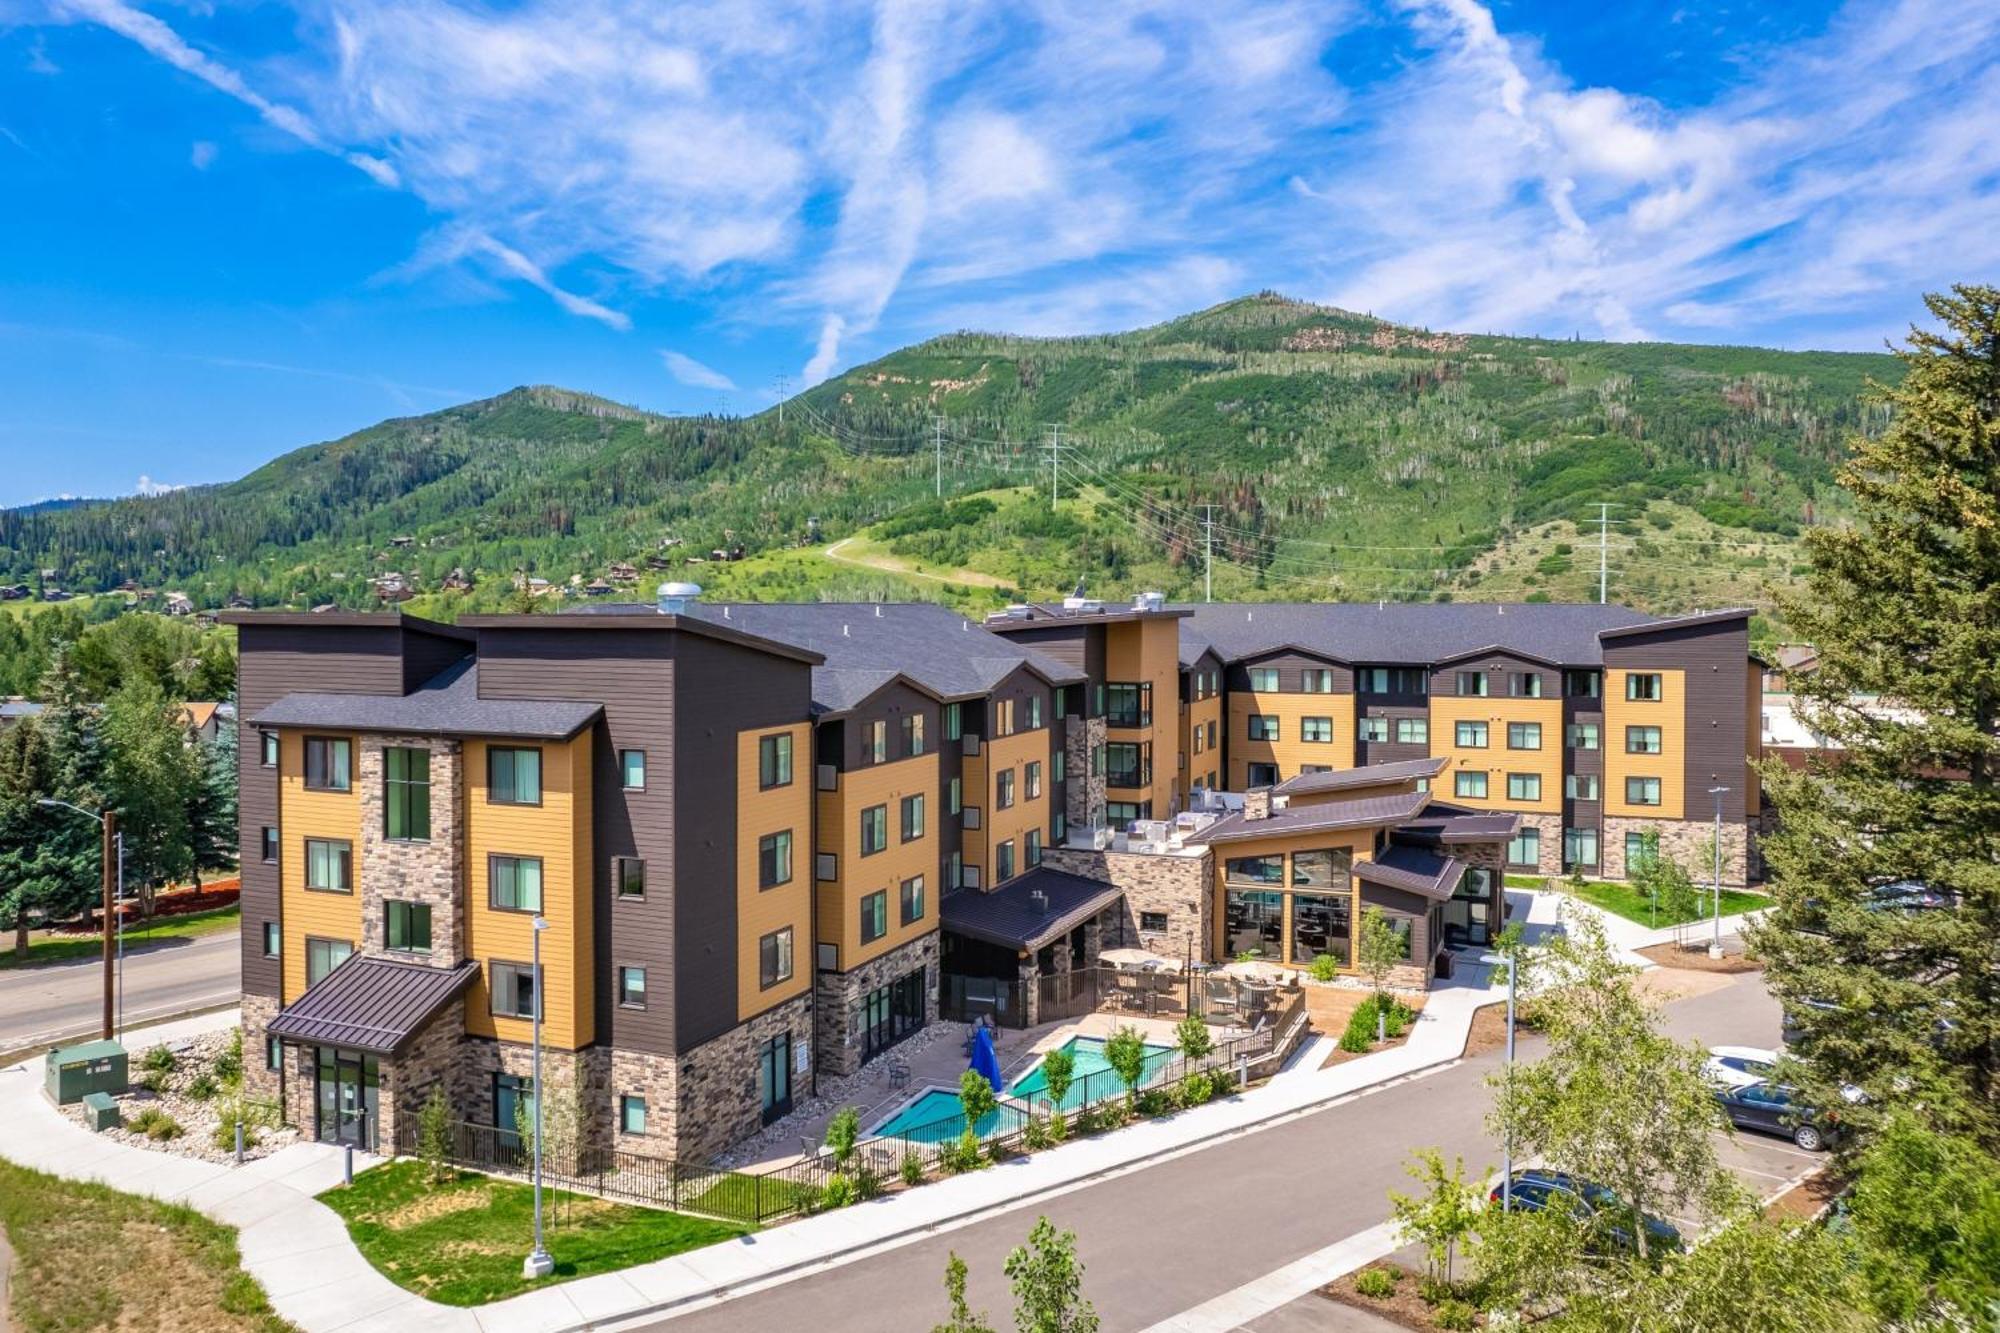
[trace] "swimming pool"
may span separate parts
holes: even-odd
[[[1072,1055],[1074,1069],[1071,1083],[1062,1100],[1061,1109],[1068,1111],[1123,1091],[1123,1086],[1104,1055],[1104,1038],[1078,1036],[1059,1047]],[[1038,1061],[1030,1071],[1010,1085],[1009,1092],[1040,1112],[1048,1108],[1046,1077],[1042,1062]],[[1141,1087],[1149,1083],[1174,1056],[1175,1048],[1147,1043]]]
[[[871,1132],[882,1138],[896,1138],[915,1143],[936,1144],[956,1140],[962,1133],[964,1122],[958,1094],[950,1089],[932,1087],[916,1096]],[[1020,1120],[1019,1108],[1003,1105],[979,1118],[974,1130],[981,1139],[998,1131],[1004,1126],[1012,1129]]]

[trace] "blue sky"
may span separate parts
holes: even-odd
[[[1921,314],[1918,293],[1955,281],[1994,281],[2000,255],[2000,7],[1986,0],[1859,4],[1290,0],[955,0],[947,4],[584,0],[232,3],[226,0],[0,0],[0,503],[227,479],[299,444],[531,382],[555,382],[663,411],[758,410],[776,393],[937,332],[966,327],[1053,334],[1133,327],[1261,288],[1449,329],[1875,349]]]

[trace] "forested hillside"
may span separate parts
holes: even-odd
[[[1261,294],[1128,335],[1046,340],[958,333],[857,368],[753,419],[663,418],[565,389],[529,388],[297,450],[235,482],[147,498],[0,513],[0,581],[91,592],[127,584],[185,590],[198,607],[239,596],[261,605],[372,604],[377,576],[402,573],[431,614],[510,601],[518,574],[588,584],[619,562],[658,569],[741,545],[743,561],[706,564],[693,575],[726,596],[930,595],[969,605],[1065,591],[1081,576],[1107,596],[1145,586],[1199,596],[1208,518],[1213,517],[1215,595],[1418,598],[1595,596],[1599,504],[1608,504],[1612,596],[1660,611],[1755,597],[1795,576],[1797,532],[1842,517],[1832,475],[1851,433],[1879,431],[1885,414],[1861,401],[1867,378],[1898,375],[1891,357],[1439,334]],[[470,575],[471,591],[443,591],[454,568]]]

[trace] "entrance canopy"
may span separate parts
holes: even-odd
[[[481,971],[477,960],[467,960],[449,968],[370,955],[354,955],[339,965],[273,1019],[266,1031],[288,1042],[343,1048],[383,1056],[396,1056],[436,1015],[468,988]]]
[[[991,893],[968,891],[949,895],[941,901],[941,925],[945,931],[1020,951],[1035,950],[1060,937],[1122,899],[1123,891],[1111,885],[1043,867],[1030,871]]]

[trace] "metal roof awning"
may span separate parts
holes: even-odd
[[[347,1048],[383,1056],[394,1056],[480,975],[480,964],[469,959],[449,968],[370,955],[355,955],[340,964],[272,1020],[266,1031],[288,1042]]]
[[[946,931],[1017,950],[1033,950],[1048,944],[1122,899],[1122,890],[1102,881],[1088,879],[1047,868],[1038,868],[989,893],[967,891],[944,897],[941,908],[941,926]]]
[[[1449,899],[1455,891],[1464,869],[1463,863],[1455,858],[1404,845],[1391,845],[1373,860],[1354,862],[1353,870],[1355,877],[1366,882],[1403,890],[1437,901]]]

